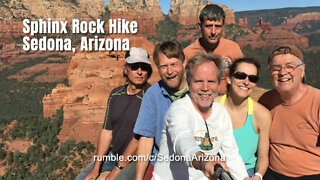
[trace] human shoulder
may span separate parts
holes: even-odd
[[[220,40],[222,44],[224,44],[230,46],[230,45],[233,46],[240,47],[237,43],[231,40],[223,38],[220,39]]]
[[[257,101],[253,101],[253,107],[254,113],[269,114],[270,112],[267,108],[258,102]]]
[[[200,45],[199,40],[198,38],[197,40],[193,42],[184,49],[184,51],[185,53],[193,49],[198,49]]]
[[[274,89],[269,91],[268,91],[263,94],[259,99],[258,102],[262,105],[266,107],[266,108],[270,110],[274,108],[277,105],[281,103],[281,102],[278,92]]]
[[[307,87],[309,90],[309,95],[313,96],[320,97],[320,90],[314,87],[307,85]]]
[[[218,102],[213,102],[212,107],[212,112],[215,116],[216,115],[224,117],[230,117],[228,112],[226,108]]]
[[[214,101],[212,105],[213,109],[216,109],[220,111],[220,110],[223,111],[227,112],[226,108],[218,102]]]
[[[184,97],[175,101],[171,104],[170,109],[178,110],[179,109],[183,109],[187,110],[193,107],[192,101],[191,100],[189,96],[190,95],[185,95]]]
[[[154,95],[158,96],[159,94],[160,92],[161,94],[161,89],[162,85],[160,84],[162,84],[161,80],[159,81],[151,86],[151,88],[149,85],[148,91],[147,89],[146,96],[147,94],[150,95]]]
[[[234,45],[239,46],[237,43],[229,39],[223,38],[221,38],[220,41],[227,44],[230,44]]]
[[[256,116],[257,120],[264,120],[271,119],[271,115],[269,110],[261,104],[259,102],[253,101],[253,110],[254,116],[255,118]]]
[[[269,132],[270,127],[271,125],[272,119],[270,111],[265,107],[259,103],[255,101],[253,101],[253,120],[258,130],[259,135],[261,131],[268,132]]]
[[[214,54],[215,54],[219,55],[223,57],[227,57],[231,58],[231,61],[234,62],[235,60],[243,57],[243,55],[242,51],[240,47],[236,42],[223,38],[221,38],[218,47],[214,50]]]
[[[117,87],[112,90],[110,94],[112,96],[113,95],[120,94],[126,92],[126,89],[127,85],[124,85]]]
[[[146,91],[152,86],[148,83],[146,83],[143,87],[142,89],[145,91]]]

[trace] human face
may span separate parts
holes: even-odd
[[[147,64],[143,63],[132,63],[134,64],[129,64],[125,66],[125,74],[126,74],[128,79],[128,83],[134,85],[139,86],[143,85],[147,82],[148,76],[148,72],[146,67],[148,66]]]
[[[280,94],[285,93],[295,92],[302,84],[302,80],[304,76],[305,71],[305,67],[297,57],[291,54],[282,54],[275,56],[272,60],[269,68],[271,79],[273,85]],[[295,67],[292,72],[288,72],[288,70],[284,68],[286,66],[290,66]],[[273,71],[274,67],[280,67],[278,66],[283,67],[278,71]]]
[[[201,31],[202,37],[205,42],[206,43],[210,45],[216,45],[219,41],[222,35],[224,27],[223,20],[221,19],[222,20],[213,21],[209,20],[205,20],[202,24],[199,24],[200,29]]]
[[[230,86],[230,92],[235,94],[240,97],[244,98],[248,98],[249,96],[253,91],[256,86],[256,83],[249,80],[249,76],[253,76],[251,75],[257,76],[257,70],[256,66],[250,63],[247,63],[243,62],[238,64],[234,73],[235,74],[241,72],[239,73],[243,73],[247,74],[247,77],[244,79],[237,78],[237,76],[233,75],[232,76],[227,78],[227,82]]]
[[[160,76],[162,80],[163,80],[167,87],[176,91],[181,90],[184,88],[184,83],[181,82],[185,82],[184,73],[184,69],[182,61],[178,58],[169,58],[165,55],[163,53],[159,53],[158,57],[159,63],[158,67]]]
[[[193,66],[192,75],[190,86],[190,95],[193,103],[196,107],[199,110],[203,112],[203,111],[207,111],[209,110],[218,91],[219,86],[218,77],[218,69],[216,65],[212,62],[204,62],[203,64]]]

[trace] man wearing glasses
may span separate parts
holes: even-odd
[[[296,178],[303,179],[320,179],[320,132],[319,128],[320,124],[320,91],[308,85],[304,84],[305,76],[305,66],[303,56],[300,50],[296,47],[292,45],[283,45],[278,47],[270,53],[268,62],[271,81],[275,89],[265,93],[258,101],[267,107],[271,111],[272,117],[272,122],[270,132],[270,164],[264,179],[280,180],[285,179],[292,179]]]
[[[151,63],[148,54],[144,49],[132,47],[125,55],[125,64],[123,70],[123,75],[127,83],[112,90],[108,102],[104,125],[100,133],[97,148],[97,153],[94,161],[87,166],[87,168],[80,173],[77,179],[95,180],[99,175],[101,173],[105,171],[110,171],[116,168],[123,169],[117,162],[117,158],[111,158],[111,156],[117,157],[121,156],[128,145],[133,135],[133,130],[138,114],[143,97],[146,91],[150,86],[147,82],[152,73]],[[119,179],[129,179],[135,176],[135,166],[129,166],[123,170],[124,174],[119,174]],[[104,155],[108,156],[103,157]]]
[[[232,124],[227,111],[222,105],[213,101],[217,94],[222,75],[221,65],[223,60],[219,57],[214,55],[201,53],[191,58],[186,67],[187,82],[191,92],[183,98],[173,103],[167,113],[165,118],[165,122],[160,147],[159,157],[154,170],[153,179],[158,180],[165,179],[169,180],[178,179],[193,179],[195,180],[211,178],[215,178],[214,171],[217,170],[215,166],[219,164],[230,171],[232,177],[238,180],[249,179],[245,166],[239,153],[237,145],[233,135]],[[220,154],[224,155],[220,159]],[[223,161],[226,160],[226,165]]]

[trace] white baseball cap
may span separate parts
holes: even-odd
[[[151,61],[149,60],[149,56],[147,52],[147,51],[142,48],[140,48],[132,47],[131,49],[130,47],[129,53],[126,53],[125,62],[129,64],[138,63],[145,63],[151,65]]]

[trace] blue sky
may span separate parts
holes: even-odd
[[[272,9],[290,7],[301,7],[316,6],[320,6],[320,0],[211,0],[211,2],[213,2],[217,4],[222,4],[227,6],[237,12],[238,11],[254,10],[263,9]],[[170,8],[171,0],[159,0],[161,7],[162,8],[164,13],[167,14]],[[107,4],[107,0],[103,0],[106,2]]]

